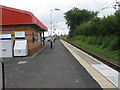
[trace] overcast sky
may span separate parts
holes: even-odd
[[[110,15],[114,13],[115,9],[111,8],[108,7],[112,7],[112,5],[114,5],[116,0],[0,0],[0,5],[2,5],[15,8],[28,11],[32,12],[42,23],[48,27],[49,30],[50,28],[50,10],[53,9],[58,8],[61,10],[59,11],[52,11],[52,22],[56,24],[54,24],[55,26],[57,35],[58,33],[60,34],[64,34],[68,33],[67,25],[65,24],[64,13],[71,9],[71,8],[76,7],[80,9],[84,9],[96,11],[100,11],[99,15],[100,17],[103,16]],[[107,6],[108,8],[103,10],[101,11],[102,8],[106,8]],[[48,34],[47,32],[46,35]],[[117,0],[119,1],[120,1],[120,0]]]

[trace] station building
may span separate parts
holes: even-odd
[[[11,54],[13,56],[18,56],[16,55],[14,55],[16,52],[14,49],[16,48],[18,49],[17,53],[21,53],[21,55],[17,55],[21,57],[23,52],[19,50],[21,49],[22,49],[22,48],[27,50],[26,52],[27,54],[25,56],[29,55],[30,56],[34,54],[38,51],[40,50],[40,49],[44,44],[44,32],[49,30],[47,28],[40,20],[39,20],[30,12],[9,7],[4,6],[0,5],[0,12],[3,12],[0,15],[0,42],[3,48],[1,48],[1,57],[9,57],[10,52]],[[12,49],[10,50],[12,50],[11,53],[8,47],[10,46]],[[11,47],[9,43],[9,41],[12,41]],[[8,56],[5,55],[9,54],[8,55]],[[18,42],[20,43],[17,43]],[[8,51],[7,49],[8,48]]]

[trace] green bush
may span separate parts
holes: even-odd
[[[71,26],[74,25],[74,28],[70,28],[70,33],[68,39],[69,40],[74,43],[78,45],[80,45],[86,48],[92,49],[91,50],[96,52],[96,51],[110,58],[116,59],[117,61],[118,57],[117,55],[120,53],[118,53],[120,50],[119,45],[120,47],[120,39],[117,38],[120,36],[120,11],[117,11],[113,14],[115,15],[111,15],[106,17],[101,18],[93,16],[94,17],[86,21],[82,20],[85,22],[80,22],[80,18],[83,16],[77,16],[75,20],[76,20],[80,23],[74,22],[73,23],[68,25],[69,27],[73,27]],[[78,8],[77,11],[75,8],[75,11],[76,13],[75,12],[73,16],[74,18],[77,12],[79,12]],[[68,19],[70,20],[69,22],[73,21],[73,19]],[[69,14],[66,15],[70,16]],[[72,34],[71,32],[72,30]],[[83,43],[85,44],[82,44]]]
[[[78,35],[80,36],[76,36],[70,39],[73,40],[79,40],[77,41],[88,43],[90,45],[95,45],[99,47],[102,47],[104,49],[105,48],[109,48],[109,50],[113,50],[114,51],[119,49],[119,46],[118,37],[114,36],[104,36],[106,37],[98,36],[90,36]]]
[[[120,52],[118,44],[118,38],[115,36],[104,36],[106,37],[98,36],[90,36],[78,35],[80,36],[76,36],[72,38],[69,38],[68,40],[73,43],[77,45],[85,48],[91,51],[96,53],[100,53],[100,54],[108,57],[109,58],[113,59],[114,60],[118,60],[118,49]]]

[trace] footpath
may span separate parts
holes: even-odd
[[[120,81],[119,83],[120,79],[120,73],[118,72],[106,65],[94,58],[85,53],[77,48],[66,42],[62,40],[61,41],[63,44],[72,54],[79,62],[88,72],[99,84],[102,88],[120,88]]]
[[[5,88],[33,88],[37,89],[41,88],[96,88],[100,90],[101,88],[100,86],[91,76],[85,69],[74,57],[66,48],[60,41],[61,40],[56,40],[55,44],[54,42],[53,45],[53,49],[50,49],[50,47],[49,42],[46,42],[45,47],[45,48],[31,57],[18,58],[18,59],[15,57],[9,60],[5,59],[3,60],[5,64],[5,75],[6,83]],[[64,89],[60,89],[62,90]]]
[[[53,49],[50,49],[50,46],[48,42],[46,42],[45,48],[41,50],[37,53],[31,57],[21,57],[17,58],[17,57],[5,59],[3,60],[5,65],[5,88],[97,88],[101,89],[101,87],[104,89],[110,89],[112,88],[116,90],[115,88],[119,88],[120,86],[118,81],[120,81],[119,73],[118,72],[114,70],[90,56],[73,46],[62,40],[61,39],[61,43],[58,39],[53,45]]]

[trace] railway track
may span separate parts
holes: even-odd
[[[109,66],[115,70],[118,70],[116,71],[120,72],[120,62],[118,61],[114,61],[103,56],[89,52],[89,51],[79,46],[75,45],[72,43],[68,41],[63,39],[65,41],[79,49],[85,52],[98,60],[105,64]]]

